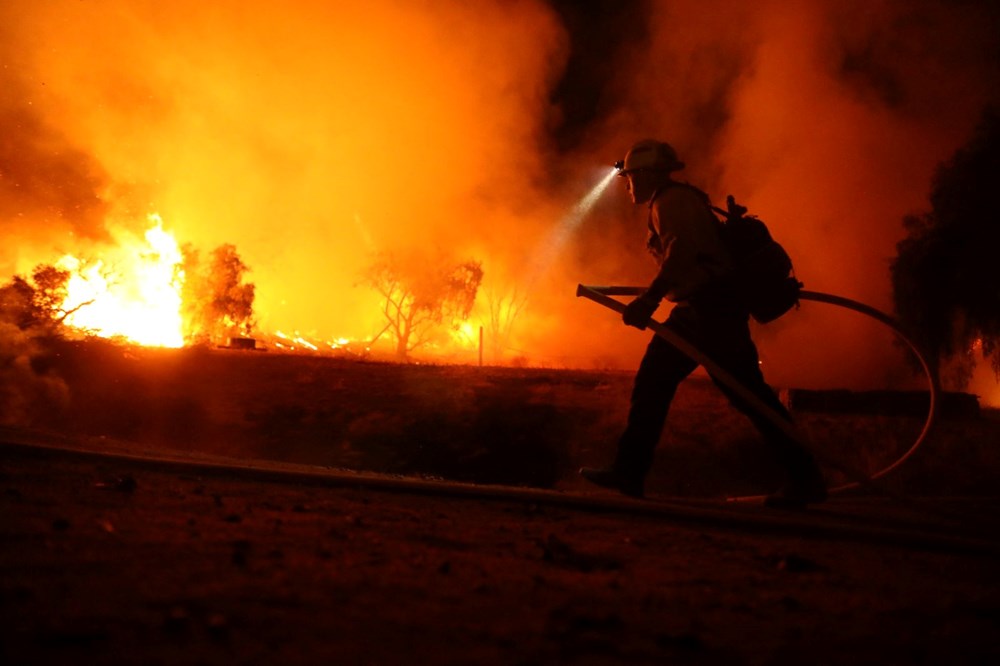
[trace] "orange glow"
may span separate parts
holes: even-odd
[[[464,321],[450,331],[450,335],[453,342],[459,346],[464,347],[470,347],[478,344],[478,332],[476,327],[469,321]]]
[[[978,338],[972,346],[971,350],[976,361],[967,391],[978,396],[982,406],[992,408],[1000,408],[1000,378],[991,366],[990,360],[981,356],[982,340]]]
[[[178,347],[183,346],[180,291],[183,281],[180,265],[182,256],[175,238],[162,228],[162,221],[156,213],[148,217],[153,226],[146,231],[143,239],[123,239],[117,247],[98,259],[87,262],[69,254],[58,261],[57,267],[70,271],[70,278],[67,286],[68,294],[60,308],[73,312],[64,320],[67,325],[101,337],[118,337],[147,346]]]
[[[533,140],[546,121],[546,88],[561,64],[565,42],[554,13],[536,0],[511,3],[413,3],[377,0],[361,3],[232,1],[157,3],[111,0],[99,6],[67,0],[39,3],[17,0],[0,6],[0,24],[6,28],[0,54],[16,53],[19,67],[0,71],[0,86],[12,78],[27,90],[20,94],[40,127],[54,127],[72,148],[62,154],[82,160],[80,180],[116,213],[119,206],[152,200],[180,239],[205,249],[231,242],[253,272],[255,313],[262,329],[309,332],[310,341],[371,336],[383,326],[377,301],[364,289],[354,288],[371,252],[438,245],[466,256],[486,232],[505,239],[511,232],[495,221],[509,206],[527,210],[532,193],[523,185],[538,178],[540,157]],[[520,221],[530,243],[544,223],[534,216]],[[55,220],[33,225],[58,239]],[[79,224],[69,211],[63,225]],[[107,219],[94,212],[94,227]],[[59,248],[79,255],[78,246]]]
[[[934,167],[964,141],[995,76],[981,57],[994,38],[977,32],[973,9],[893,3],[680,1],[650,4],[645,37],[594,57],[617,58],[596,112],[582,115],[553,96],[577,50],[570,27],[547,0],[457,2],[183,1],[161,3],[130,0],[8,0],[0,3],[0,119],[8,129],[0,145],[0,280],[61,256],[85,257],[91,244],[119,240],[120,248],[94,264],[80,262],[68,307],[125,287],[106,283],[105,272],[123,275],[147,242],[111,238],[110,221],[134,211],[160,210],[177,239],[203,249],[232,243],[253,274],[255,334],[263,346],[305,353],[378,353],[392,346],[378,297],[357,282],[375,252],[411,251],[425,260],[438,252],[484,262],[486,283],[502,291],[482,290],[471,321],[495,361],[578,367],[634,367],[648,339],[574,297],[576,283],[643,284],[655,271],[642,249],[646,219],[619,187],[575,210],[601,164],[608,168],[636,140],[650,135],[672,142],[688,165],[680,177],[708,190],[719,203],[730,192],[767,222],[792,255],[808,289],[838,293],[890,310],[888,268],[905,214],[923,210]],[[882,383],[899,368],[894,348],[842,313],[805,309],[758,334],[790,354],[766,365],[798,385]],[[113,312],[86,305],[68,321],[74,325],[151,344],[182,344],[173,321],[177,295],[167,286],[156,296],[123,295]],[[436,336],[434,352],[468,355],[480,341],[476,331]],[[584,120],[578,143],[553,141],[552,131]],[[146,299],[171,321],[151,324],[152,314],[122,304]]]

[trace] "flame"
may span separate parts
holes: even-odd
[[[65,318],[65,324],[100,337],[119,337],[146,346],[181,347],[184,343],[181,318],[182,254],[177,242],[171,234],[163,229],[163,221],[155,212],[147,217],[152,226],[145,232],[144,241],[124,242],[104,257],[88,262],[71,255],[64,256],[56,265],[70,272],[66,297],[61,306],[61,310],[72,313]]]
[[[457,325],[451,332],[451,336],[453,341],[460,346],[465,347],[472,347],[478,344],[478,330],[470,321],[466,320]]]

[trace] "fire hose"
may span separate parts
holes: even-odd
[[[800,300],[820,302],[848,309],[875,319],[892,330],[914,353],[926,377],[929,388],[929,401],[928,412],[922,429],[913,444],[899,457],[883,468],[868,476],[836,460],[810,443],[805,435],[790,421],[762,401],[732,375],[695,346],[664,324],[651,319],[647,325],[652,331],[703,367],[716,380],[731,390],[788,436],[814,455],[818,462],[841,472],[850,480],[846,483],[829,489],[831,494],[861,487],[867,487],[897,469],[911,457],[927,438],[936,419],[938,403],[938,388],[935,375],[917,345],[905,335],[899,324],[890,316],[868,305],[846,298],[820,292],[800,291]],[[618,286],[588,286],[580,284],[577,288],[577,296],[587,298],[619,313],[624,312],[625,304],[611,296],[637,296],[645,291],[644,287]],[[730,497],[731,501],[759,501],[763,496]]]

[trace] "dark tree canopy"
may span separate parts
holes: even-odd
[[[940,369],[952,361],[962,369],[958,384],[965,384],[978,357],[986,359],[1000,378],[1000,114],[990,109],[985,114],[972,139],[947,162],[939,166],[930,195],[931,210],[923,215],[907,217],[904,221],[908,236],[897,245],[898,254],[892,265],[893,297],[898,318],[917,340],[923,344]]]
[[[67,284],[71,273],[67,271],[45,263],[35,267],[29,280],[16,274],[8,284],[0,286],[0,321],[15,325],[21,330],[45,328],[49,332],[56,332],[59,325],[71,313],[62,309],[62,305],[67,295]]]

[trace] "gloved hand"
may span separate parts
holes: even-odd
[[[641,330],[645,330],[651,317],[659,305],[659,301],[647,293],[638,297],[626,306],[622,316],[623,321],[626,325],[635,327]]]

